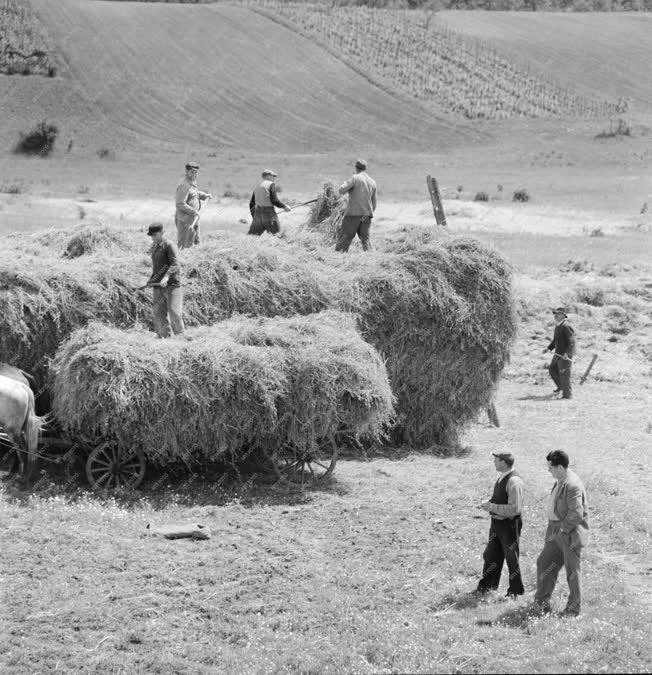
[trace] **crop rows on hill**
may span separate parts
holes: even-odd
[[[487,44],[454,32],[431,21],[428,12],[372,9],[364,7],[327,7],[320,5],[263,0],[254,4],[271,16],[275,15],[292,24],[305,36],[319,41],[339,54],[369,76],[418,99],[435,103],[444,110],[473,119],[502,119],[518,117],[558,117],[583,118],[606,117],[619,111],[616,103],[584,97],[530,72],[527,67],[514,63]]]
[[[49,53],[49,43],[37,17],[32,10],[27,0],[0,0],[0,73],[11,74],[46,74],[52,76],[56,75],[56,68]]]

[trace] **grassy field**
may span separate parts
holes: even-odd
[[[652,88],[646,65],[649,61],[651,45],[648,36],[652,28],[652,15],[643,12],[635,16],[630,13],[502,12],[455,11],[438,13],[436,21],[465,35],[487,41],[519,62],[525,61],[537,72],[553,77],[555,81],[571,86],[590,95],[614,98],[625,97],[632,99],[632,109],[649,114],[652,104]]]
[[[252,6],[262,6],[266,15],[275,20],[280,17],[305,35],[316,40],[376,81],[430,103],[437,109],[471,119],[504,119],[524,117],[606,117],[617,112],[616,102],[578,96],[571,87],[560,87],[549,72],[545,78],[530,71],[525,60],[516,63],[497,52],[491,42],[474,39],[446,28],[428,11],[385,10],[362,7],[328,7],[321,3],[292,3],[267,0]]]
[[[404,451],[397,461],[372,453],[366,461],[341,460],[330,486],[302,492],[245,477],[153,474],[140,494],[112,496],[89,493],[79,481],[47,472],[29,493],[5,484],[0,495],[0,521],[7,535],[1,553],[3,593],[0,668],[3,672],[446,672],[643,672],[650,669],[650,523],[649,488],[652,386],[652,268],[647,257],[650,233],[621,231],[601,236],[495,232],[474,213],[452,221],[452,230],[466,221],[474,235],[492,243],[514,263],[521,326],[519,338],[498,395],[499,430],[482,417],[466,433],[461,457],[444,459]],[[551,484],[544,460],[547,450],[566,447],[590,494],[592,538],[585,555],[584,611],[580,620],[528,619],[523,611],[534,589],[535,565],[545,526],[545,495]],[[489,522],[475,506],[487,495],[495,478],[490,451],[511,449],[527,482],[523,559],[527,597],[515,603],[501,603],[497,597],[479,605],[464,595],[476,584]],[[568,302],[578,334],[575,397],[570,403],[551,398],[542,350],[552,330],[548,306]],[[146,524],[204,522],[214,534],[208,542],[164,541],[147,532]],[[576,381],[593,353],[600,355],[590,380],[581,388]],[[561,610],[566,591],[563,575],[553,601]],[[377,236],[398,224],[390,219],[377,224]]]

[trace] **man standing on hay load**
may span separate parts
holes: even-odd
[[[553,338],[548,347],[543,350],[544,354],[554,349],[554,354],[548,370],[556,386],[554,394],[562,392],[562,399],[572,399],[571,372],[572,359],[575,353],[575,341],[574,330],[567,321],[567,313],[564,307],[551,308],[556,323]]]
[[[355,163],[356,173],[338,189],[341,195],[348,194],[348,203],[339,232],[335,250],[342,252],[348,252],[351,242],[357,234],[360,239],[364,252],[372,249],[370,241],[370,231],[371,223],[376,206],[376,193],[377,189],[375,181],[367,174],[367,162],[359,158]]]
[[[184,179],[177,188],[175,201],[176,205],[175,222],[177,230],[177,240],[179,248],[187,248],[199,244],[201,239],[200,235],[199,220],[202,202],[212,198],[211,194],[202,191],[197,188],[197,178],[199,167],[198,163],[191,162],[185,165],[186,171]]]
[[[261,236],[266,231],[273,235],[279,234],[280,229],[280,223],[275,208],[276,207],[283,209],[286,213],[292,210],[278,199],[275,181],[277,174],[273,171],[269,169],[265,169],[261,174],[262,180],[257,187],[253,191],[249,205],[250,212],[253,219],[248,234]]]
[[[182,334],[184,330],[184,325],[182,317],[182,292],[180,282],[180,268],[176,246],[165,238],[163,225],[159,223],[153,223],[149,226],[147,234],[152,238],[151,256],[153,272],[146,285],[153,287],[153,321],[155,330],[159,338],[165,338],[170,337],[171,331],[176,335]]]

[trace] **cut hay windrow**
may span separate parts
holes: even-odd
[[[183,251],[184,317],[189,326],[208,325],[235,315],[276,316],[306,315],[330,308],[356,313],[361,334],[384,356],[397,404],[396,438],[419,448],[454,444],[458,430],[488,404],[507,360],[516,329],[509,266],[496,252],[473,240],[452,238],[425,244],[408,232],[402,240],[387,244],[388,251],[343,255],[318,245],[319,236],[306,233],[295,244],[285,239],[228,234],[211,237],[200,247]],[[8,251],[0,264],[0,359],[44,374],[60,342],[77,328],[92,320],[123,327],[151,320],[151,292],[132,290],[147,279],[151,271],[145,244],[130,255],[115,249],[111,254],[88,254],[70,261],[46,250],[42,255]]]
[[[282,318],[253,318],[235,317],[208,327],[189,329],[186,338],[160,340],[143,329],[121,330],[94,322],[74,332],[58,351],[54,360],[53,411],[65,430],[100,439],[114,439],[124,448],[139,446],[153,463],[215,461],[227,453],[235,460],[254,449],[275,448],[287,443],[300,451],[309,449],[321,439],[339,431],[378,437],[393,415],[392,393],[384,363],[376,350],[359,336],[353,316],[331,311],[302,317]]]

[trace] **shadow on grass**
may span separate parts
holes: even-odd
[[[193,470],[177,465],[162,468],[148,467],[146,481],[137,489],[122,488],[115,490],[92,489],[88,484],[83,471],[75,470],[76,463],[72,466],[55,465],[41,470],[39,477],[28,486],[18,477],[5,478],[2,482],[4,497],[10,502],[26,505],[30,498],[64,497],[73,502],[82,499],[110,500],[127,509],[134,509],[145,504],[156,510],[161,510],[174,506],[188,507],[207,506],[223,506],[234,503],[247,507],[258,505],[297,505],[311,502],[316,494],[327,493],[341,496],[348,493],[348,489],[331,476],[323,481],[296,483],[279,480],[275,475],[248,467],[236,467],[216,464]]]
[[[543,614],[539,611],[537,611],[530,605],[524,606],[511,607],[500,614],[494,619],[479,619],[476,623],[480,626],[504,626],[514,628],[526,628],[534,621],[539,620],[545,616],[553,616]]]
[[[470,609],[474,609],[480,606],[486,606],[492,598],[492,594],[477,595],[473,592],[467,593],[455,593],[447,595],[437,602],[429,605],[429,609],[436,614],[443,614],[449,611],[453,611]]]
[[[521,401],[544,401],[559,400],[558,394],[549,393],[551,394],[537,395],[528,395],[516,398],[516,400]]]

